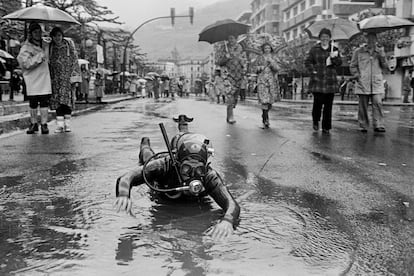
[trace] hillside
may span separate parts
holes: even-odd
[[[175,46],[182,58],[190,57],[194,58],[205,57],[211,52],[211,45],[205,42],[198,42],[198,35],[204,27],[218,20],[229,18],[234,19],[244,11],[250,10],[250,6],[251,0],[229,0],[225,2],[216,3],[199,10],[195,10],[194,25],[189,24],[189,18],[177,18],[173,28],[169,19],[154,22],[145,26],[135,34],[135,42],[140,45],[143,51],[147,53],[149,59],[167,58],[172,56],[170,55]]]

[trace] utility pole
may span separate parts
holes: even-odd
[[[122,76],[122,91],[126,90],[125,89],[125,75],[126,67],[127,51],[129,43],[130,40],[133,36],[141,27],[150,22],[161,19],[170,18],[171,18],[171,22],[173,26],[175,23],[175,18],[181,18],[186,17],[190,18],[190,23],[193,24],[194,14],[194,8],[190,6],[189,10],[189,14],[187,15],[175,15],[175,8],[171,8],[170,10],[170,14],[171,15],[167,16],[156,17],[148,20],[139,25],[126,39],[123,51],[123,55]]]

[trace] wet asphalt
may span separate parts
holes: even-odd
[[[51,121],[49,135],[29,135],[19,132],[0,138],[0,225],[0,274],[30,275],[43,273],[54,275],[110,275],[140,271],[146,275],[414,275],[413,229],[414,209],[414,107],[385,106],[387,133],[359,133],[356,119],[356,106],[334,106],[333,127],[330,136],[311,130],[310,105],[276,103],[270,114],[271,129],[261,129],[260,109],[253,102],[239,103],[234,112],[237,123],[229,126],[225,119],[225,106],[191,98],[157,102],[147,99],[138,99],[105,106],[101,110],[87,113],[73,119],[73,133],[53,134],[54,126]],[[184,113],[195,119],[190,125],[190,131],[203,133],[211,140],[216,153],[211,163],[221,174],[242,208],[240,225],[231,239],[224,243],[214,243],[203,232],[220,218],[220,209],[212,202],[199,202],[195,204],[167,206],[152,201],[145,185],[132,191],[135,218],[115,213],[112,207],[115,180],[121,174],[137,164],[139,141],[142,136],[148,136],[155,151],[166,151],[158,123],[164,123],[170,138],[178,129],[171,117]]]

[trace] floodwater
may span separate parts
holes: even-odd
[[[135,188],[132,193],[134,217],[113,211],[115,180],[123,172],[135,165],[138,155],[137,149],[140,136],[160,137],[154,118],[153,107],[129,103],[127,107],[109,107],[101,111],[76,118],[73,123],[74,132],[63,136],[56,135],[29,137],[21,135],[14,139],[8,139],[1,147],[12,160],[10,164],[1,164],[2,168],[8,171],[0,174],[0,186],[7,185],[0,195],[0,275],[7,275],[242,275],[344,275],[353,264],[356,243],[344,220],[336,210],[335,203],[323,197],[295,188],[279,185],[277,181],[265,178],[256,173],[250,172],[236,159],[229,158],[230,152],[216,156],[215,164],[218,170],[224,173],[231,192],[237,197],[242,209],[240,225],[229,240],[222,242],[214,242],[204,232],[221,218],[221,209],[208,199],[187,203],[162,204],[151,199],[145,185]],[[164,144],[159,137],[151,140],[156,151],[162,150]],[[172,122],[166,124],[168,133],[173,133],[175,126]],[[173,120],[161,116],[155,118],[169,122]],[[106,124],[92,123],[98,121]]]

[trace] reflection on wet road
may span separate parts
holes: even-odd
[[[376,152],[371,143],[352,143],[342,147],[338,136],[320,137],[307,131],[309,122],[300,119],[309,115],[281,109],[270,122],[275,125],[267,133],[259,128],[260,119],[256,107],[242,106],[236,108],[238,123],[231,127],[224,122],[224,106],[188,100],[170,103],[152,103],[141,99],[107,107],[102,111],[81,116],[72,121],[74,132],[64,135],[34,136],[18,135],[2,140],[0,187],[6,185],[5,192],[0,195],[0,274],[41,275],[189,275],[339,275],[367,271],[372,268],[369,262],[364,266],[358,253],[361,242],[353,221],[369,223],[380,220],[388,221],[411,215],[409,209],[400,207],[410,198],[400,198],[408,184],[401,175],[392,179],[399,181],[392,189],[377,178],[391,179],[391,168],[387,167],[383,175],[367,176],[361,166],[378,166],[373,158],[405,148],[403,141],[412,137],[406,127],[412,118],[406,117],[402,126],[393,126],[403,135],[374,142],[386,146],[395,138],[402,141],[396,148]],[[222,173],[233,194],[239,199],[242,209],[240,226],[228,242],[213,242],[204,232],[221,217],[221,209],[208,199],[186,204],[178,203],[167,205],[152,200],[145,185],[132,191],[134,217],[116,213],[112,208],[115,179],[137,163],[140,137],[149,135],[154,151],[166,150],[157,124],[163,121],[170,136],[177,130],[170,117],[184,112],[196,118],[190,126],[192,131],[205,133],[211,140],[216,151],[212,166]],[[409,165],[400,170],[414,168],[407,160],[413,152],[413,148],[387,160],[390,166],[403,162]],[[385,202],[400,200],[397,208],[384,209],[380,202],[371,204],[382,196]],[[395,237],[402,238],[401,233],[395,232]],[[291,120],[280,120],[281,115]],[[357,216],[357,212],[368,215]]]

